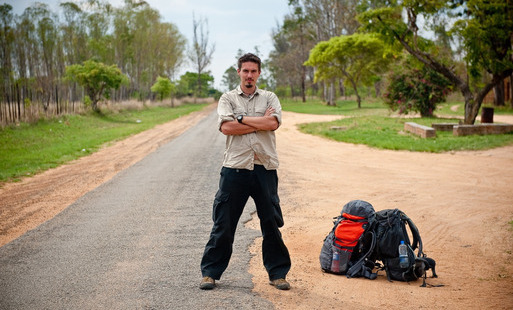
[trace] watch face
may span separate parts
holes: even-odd
[[[237,118],[238,121],[241,122],[243,118],[242,114],[241,116],[240,114]]]

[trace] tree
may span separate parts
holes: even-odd
[[[204,19],[196,20],[193,14],[193,40],[192,47],[189,53],[189,58],[195,67],[196,69],[198,81],[197,86],[197,93],[199,97],[202,92],[202,84],[200,80],[202,74],[206,68],[212,61],[212,56],[215,50],[215,44],[209,47],[208,36],[209,35],[208,28],[208,20]],[[207,27],[206,34],[204,31],[204,26]]]
[[[365,25],[364,30],[380,33],[391,45],[397,42],[412,55],[427,66],[446,77],[455,87],[460,90],[465,100],[465,107],[464,124],[474,124],[483,100],[489,91],[513,73],[512,46],[513,14],[513,3],[509,1],[470,0],[466,1],[458,0],[447,1],[443,0],[417,1],[409,0],[401,1],[383,2],[370,0],[359,17],[359,21]],[[452,42],[462,49],[467,67],[467,73],[462,75],[456,71],[452,62],[440,53],[437,45],[423,37],[419,33],[419,22],[421,16],[424,20],[427,28],[436,30],[452,38]],[[450,30],[441,29],[435,21],[441,16],[450,17],[453,25]],[[403,11],[407,17],[403,19]]]
[[[222,79],[222,84],[226,86],[228,90],[231,90],[237,87],[240,81],[237,71],[233,66],[230,66],[224,73]]]
[[[92,107],[94,111],[99,111],[97,103],[101,100],[108,91],[112,89],[118,89],[123,83],[127,83],[128,81],[127,77],[121,73],[120,69],[115,65],[109,66],[93,60],[87,60],[81,65],[73,65],[66,67],[66,78],[71,81],[76,82],[85,88],[86,93],[91,101]]]
[[[343,35],[353,35],[360,25],[356,19],[357,11],[356,9],[361,0],[302,0],[307,19],[316,34],[316,42],[326,41],[333,37]],[[323,84],[324,90],[324,97],[329,105],[334,105],[336,95],[335,86],[337,83],[336,79],[328,80]],[[340,93],[342,94],[346,92],[341,85],[344,85],[339,79]]]
[[[159,76],[156,81],[151,88],[151,92],[157,93],[160,98],[161,101],[165,98],[169,96],[173,90],[174,86],[168,78],[161,77]]]
[[[359,27],[359,23],[355,18],[357,14],[357,10],[356,9],[360,1],[358,0],[302,0],[306,13],[309,17],[310,22],[315,25],[318,40],[327,40],[332,37],[342,35],[342,34],[349,35],[354,34]],[[289,2],[297,2],[297,0],[289,0]]]
[[[5,113],[0,105],[0,119],[3,118],[4,114],[8,115],[11,112],[9,108],[12,100],[10,97],[9,87],[12,80],[12,61],[11,56],[15,38],[13,28],[13,23],[12,6],[8,4],[0,5],[0,74],[2,81],[0,87],[0,100],[7,103],[6,109]]]
[[[55,84],[57,81],[59,73],[56,66],[59,62],[56,57],[59,46],[55,15],[49,9],[48,5],[41,3],[35,3],[34,6],[27,8],[23,14],[24,19],[30,20],[31,25],[29,31],[30,38],[29,40],[30,44],[29,61],[34,61],[31,70],[36,82],[38,93],[45,111],[47,110],[51,102],[56,101],[57,97]]]
[[[383,72],[387,69],[392,54],[385,49],[384,43],[377,36],[369,34],[355,34],[347,36],[345,35],[334,37],[327,41],[323,41],[319,43],[311,50],[309,59],[305,63],[305,65],[316,67],[315,80],[329,80],[335,78],[345,78],[354,90],[357,97],[358,107],[361,108],[361,99],[357,89],[362,84],[368,84],[372,81],[372,77]]]
[[[181,96],[190,96],[196,92],[198,88],[202,90],[201,94],[197,94],[198,97],[209,97],[209,89],[211,84],[214,80],[214,78],[209,72],[201,74],[198,78],[198,73],[190,72],[188,71],[180,77],[178,84],[178,88],[177,93]],[[201,85],[199,88],[197,84],[198,80]]]
[[[77,4],[73,2],[65,2],[60,4],[60,6],[63,11],[63,15],[65,22],[60,26],[62,34],[66,39],[62,42],[65,50],[67,51],[67,57],[65,65],[69,65],[84,62],[87,58],[87,53],[85,48],[87,45],[87,35],[85,31],[84,18],[85,20],[85,14]]]
[[[130,77],[130,88],[138,89],[138,96],[141,100],[150,96],[151,87],[159,76],[173,77],[184,60],[186,41],[173,23],[161,23],[161,16],[158,11],[152,8],[144,1],[126,0],[123,8],[117,9],[113,20],[114,30],[114,37],[113,44],[117,54],[116,63],[120,69]]]
[[[301,4],[299,0],[289,0],[289,6],[293,8],[293,13],[285,17],[282,28],[278,28],[278,32],[272,34],[277,44],[274,46],[279,47],[279,40],[282,39],[282,49],[277,48],[275,53],[271,54],[275,64],[278,72],[282,73],[280,79],[284,79],[289,82],[291,90],[291,95],[294,96],[294,87],[300,84],[301,97],[303,102],[306,102],[306,86],[307,72],[309,69],[303,64],[308,58],[308,51],[315,45],[315,36],[314,32],[304,8]]]

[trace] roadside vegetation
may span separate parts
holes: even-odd
[[[174,108],[164,107],[147,107],[139,110],[127,109],[118,112],[105,110],[100,113],[91,112],[83,114],[67,115],[50,119],[42,119],[34,124],[22,123],[0,129],[0,184],[9,181],[16,181],[23,177],[33,175],[89,154],[93,153],[105,144],[120,140],[129,136],[152,128],[158,124],[164,123],[195,111],[201,110],[206,104],[185,104]]]
[[[404,123],[411,121],[430,127],[432,123],[458,123],[461,119],[461,112],[450,108],[459,103],[445,103],[440,106],[440,110],[435,112],[436,115],[443,115],[443,117],[397,117],[381,102],[377,101],[369,102],[363,102],[360,110],[356,101],[338,101],[336,106],[328,106],[316,101],[306,104],[291,100],[282,100],[282,106],[285,111],[314,114],[338,114],[346,116],[342,119],[330,122],[303,124],[299,126],[301,132],[321,136],[338,141],[357,144],[363,144],[380,149],[403,150],[437,153],[455,151],[488,149],[513,144],[513,134],[490,135],[453,136],[452,132],[445,132],[437,131],[436,138],[421,138],[413,134],[403,131]],[[499,113],[513,115],[513,108],[503,108]]]
[[[126,109],[119,111],[103,109],[100,113],[91,111],[82,114],[66,115],[49,119],[42,119],[33,124],[25,123],[5,127],[0,130],[0,183],[16,181],[23,177],[30,176],[58,166],[73,160],[93,153],[103,146],[151,128],[158,124],[164,123],[205,107],[205,104],[185,104],[171,108],[166,106],[154,107],[146,107],[142,109]],[[444,117],[399,117],[393,112],[379,99],[368,98],[362,101],[360,109],[356,100],[340,100],[334,105],[327,105],[321,100],[311,99],[305,103],[291,99],[282,99],[283,110],[301,113],[331,115],[340,115],[345,117],[332,122],[303,124],[298,127],[304,133],[321,136],[338,141],[357,144],[363,144],[380,149],[419,151],[426,152],[446,152],[466,150],[481,150],[513,144],[513,134],[497,135],[454,137],[451,132],[437,132],[437,137],[425,139],[403,131],[405,121],[413,121],[428,126],[436,122],[457,122],[461,120],[461,109],[465,106],[463,102],[440,103],[435,113]],[[505,107],[494,111],[500,115],[513,115],[513,109]]]
[[[256,45],[254,52],[263,58],[259,87],[275,92],[282,100],[284,110],[317,114],[341,114],[346,118],[329,123],[302,125],[301,131],[351,143],[363,143],[376,148],[432,152],[487,149],[513,143],[513,134],[481,136],[453,137],[451,133],[438,132],[436,138],[423,139],[403,131],[405,115],[422,115],[414,121],[427,126],[434,122],[460,122],[473,125],[484,105],[493,105],[495,115],[513,114],[512,6],[504,1],[385,1],[289,0],[290,12],[271,31],[272,49],[268,55],[261,55]],[[0,39],[2,43],[0,72],[0,183],[36,173],[92,152],[105,143],[120,139],[199,108],[198,104],[174,109],[150,108],[139,111],[107,112],[103,102],[121,104],[134,99],[141,103],[157,100],[174,102],[182,98],[219,98],[221,90],[214,88],[214,77],[209,69],[216,42],[209,42],[208,19],[192,17],[193,37],[188,41],[171,21],[164,21],[159,11],[143,1],[126,1],[117,7],[105,0],[63,2],[56,9],[38,1],[16,15],[11,4],[0,4]],[[226,69],[221,82],[225,90],[235,88],[240,81],[234,63]],[[239,49],[236,58],[249,51]],[[187,71],[179,77],[183,65],[187,65]],[[461,99],[457,102],[449,97],[455,94]],[[301,102],[285,98],[301,98]],[[335,98],[355,98],[342,101]]]

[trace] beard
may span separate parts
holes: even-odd
[[[254,81],[252,80],[246,80],[245,85],[245,87],[250,89],[254,87]]]

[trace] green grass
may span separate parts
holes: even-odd
[[[24,176],[29,176],[60,165],[83,156],[93,153],[106,143],[118,140],[154,127],[154,126],[201,109],[206,105],[190,104],[173,108],[165,107],[156,107],[139,110],[127,110],[115,113],[106,111],[101,114],[93,113],[82,115],[73,115],[47,120],[42,120],[35,124],[22,124],[5,128],[0,131],[0,182],[15,181]]]
[[[340,100],[336,102],[336,106],[329,106],[320,100],[311,100],[304,103],[303,102],[289,99],[285,99],[281,101],[282,109],[288,111],[299,113],[329,115],[345,115],[349,116],[368,115],[389,115],[390,112],[386,106],[380,101],[370,101],[362,102],[361,109],[358,109],[356,100]]]
[[[305,103],[289,100],[283,100],[282,104],[283,110],[300,113],[319,114],[332,114],[349,116],[350,118],[324,123],[303,124],[298,127],[302,132],[321,136],[338,141],[357,144],[363,144],[380,149],[403,150],[438,153],[451,151],[488,149],[513,144],[513,134],[491,135],[453,136],[451,132],[437,132],[437,137],[425,139],[404,131],[404,123],[410,121],[429,126],[433,123],[450,122],[458,123],[459,119],[437,118],[402,118],[390,117],[391,113],[383,103],[379,101],[362,103],[362,108],[358,109],[355,101],[339,101],[335,107],[328,106],[319,101],[314,101]],[[458,117],[463,117],[463,103],[443,103],[436,112],[440,115],[446,115]],[[455,104],[461,104],[461,108],[456,111],[450,109]],[[513,114],[512,109],[505,109],[500,113]],[[331,130],[333,126],[343,127],[343,130]]]
[[[202,109],[205,105],[190,104],[173,108],[165,107],[158,107],[124,111],[118,113],[108,112],[101,114],[72,115],[50,120],[43,120],[35,124],[23,124],[0,130],[0,182],[15,181],[24,176],[29,176],[89,154],[93,153],[106,143],[119,140],[194,111]],[[383,149],[420,151],[429,152],[444,152],[456,150],[480,150],[513,144],[513,134],[457,137],[452,136],[452,133],[438,132],[436,138],[423,139],[411,134],[403,133],[404,122],[411,121],[426,125],[436,122],[458,122],[454,119],[429,118],[403,119],[388,117],[392,114],[383,103],[378,100],[362,102],[362,108],[358,109],[355,101],[348,100],[338,101],[336,106],[328,106],[319,100],[305,103],[285,98],[282,102],[283,110],[301,113],[346,115],[350,118],[327,123],[320,123],[301,125],[301,130],[307,133],[323,136],[338,141],[361,144]],[[463,103],[440,104],[439,115],[453,115],[459,117],[463,115]],[[513,110],[509,108],[495,109],[496,114],[513,114]],[[455,104],[461,104],[460,108],[455,112],[449,108]],[[347,127],[345,130],[330,130],[331,126]]]
[[[453,136],[452,132],[437,132],[437,137],[433,138],[421,138],[415,135],[409,133],[403,132],[404,123],[410,121],[429,126],[433,123],[438,122],[457,122],[457,119],[427,118],[418,118],[412,119],[396,118],[377,116],[363,116],[359,117],[343,119],[326,123],[318,123],[304,124],[300,125],[300,130],[307,133],[326,137],[337,141],[358,144],[365,144],[369,146],[381,149],[402,150],[425,152],[441,152],[465,150],[477,150],[486,149],[513,144],[513,134],[493,135]],[[329,128],[333,126],[338,126],[344,128],[343,130],[333,130]]]

